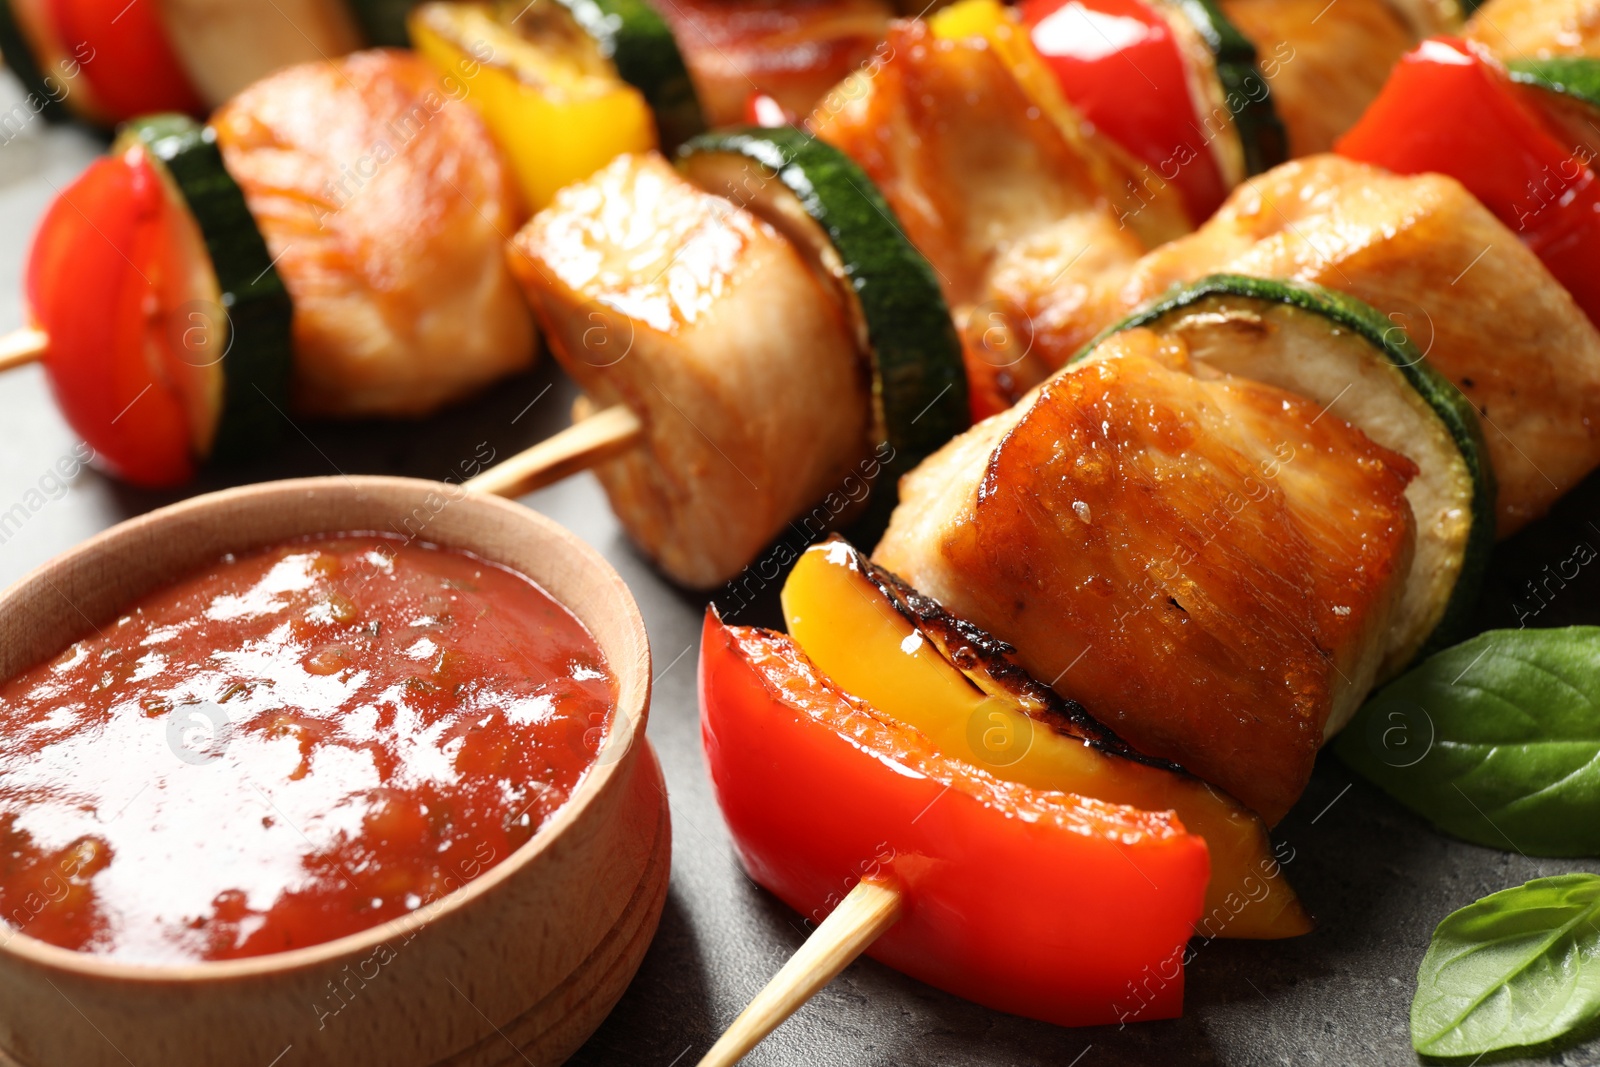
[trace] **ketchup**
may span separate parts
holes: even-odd
[[[597,644],[576,618],[529,579],[469,554],[366,533],[299,540],[218,564],[146,598],[116,622],[0,687],[0,938],[11,928],[59,946],[131,962],[165,964],[261,955],[328,941],[417,911],[506,859],[565,803],[595,759],[615,707],[615,687]]]

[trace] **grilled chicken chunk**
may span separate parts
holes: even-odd
[[[1064,696],[1078,699],[1140,750],[1178,762],[1276,822],[1302,793],[1321,741],[1348,720],[1373,680],[1412,550],[1414,521],[1403,493],[1416,468],[1312,402],[1258,382],[1191,377],[1182,346],[1137,329],[1104,341],[1091,359],[1057,374],[1013,409],[975,426],[902,480],[901,501],[873,558],[957,615],[1015,645],[1020,663]]]
[[[627,404],[645,424],[642,444],[596,469],[618,517],[638,545],[674,580],[692,588],[710,588],[736,575],[796,516],[837,488],[867,452],[870,421],[870,379],[842,301],[787,241],[765,221],[687,182],[657,154],[621,156],[592,177],[566,188],[516,236],[511,262],[562,364],[598,405]]]
[[[1474,14],[1467,26],[1466,35],[1502,57],[1600,56],[1600,0],[1487,0]]]
[[[1145,249],[1129,230],[1102,213],[1092,212],[1067,218],[1009,247],[998,257],[988,281],[987,298],[967,321],[963,335],[969,351],[977,350],[989,364],[1004,368],[1015,389],[1012,402],[1080,351],[1108,323],[1119,318],[1123,310],[1121,289]]]
[[[840,87],[810,121],[814,134],[850,155],[882,190],[909,238],[933,264],[951,307],[962,310],[981,299],[989,272],[1001,250],[1064,219],[1088,213],[1101,214],[1117,227],[1116,207],[1104,191],[1124,188],[1120,173],[1096,142],[1063,125],[1028,95],[996,50],[979,40],[938,40],[923,22],[897,22],[890,30],[882,62]],[[1138,221],[1153,223],[1165,208],[1155,204]],[[1166,224],[1166,237],[1188,228]]]
[[[362,38],[346,4],[315,0],[169,0],[158,0],[167,34],[190,79],[208,104],[214,108],[267,75],[297,64],[339,57],[362,47]]]
[[[1129,310],[1177,283],[1217,272],[1295,278],[1344,291],[1370,304],[1407,330],[1433,366],[1463,390],[1479,411],[1498,487],[1498,532],[1504,537],[1543,513],[1600,462],[1600,336],[1573,299],[1522,243],[1454,180],[1437,174],[1403,178],[1331,155],[1287,163],[1239,188],[1205,227],[1142,258],[1122,293]]]
[[[883,40],[893,9],[883,0],[674,0],[657,6],[673,30],[708,121],[714,126],[744,123],[748,98],[756,92],[767,94],[795,116],[807,114],[835,84],[868,59]]]
[[[504,261],[504,242],[519,222],[518,196],[488,132],[472,108],[447,98],[437,73],[408,52],[376,51],[290,68],[252,86],[215,114],[213,123],[229,173],[238,181],[293,300],[294,401],[303,414],[345,416],[405,416],[426,414],[532,362],[536,352],[532,318]]]
[[[1343,0],[1331,5],[1325,0],[1221,0],[1224,13],[1256,47],[1262,72],[1270,82],[1274,104],[1287,132],[1292,157],[1331,151],[1335,138],[1354,125],[1381,90],[1394,63],[1420,39],[1392,0]]]

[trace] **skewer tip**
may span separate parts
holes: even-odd
[[[701,1060],[697,1067],[731,1067],[836,976],[901,917],[905,896],[896,882],[860,881],[741,1013]]]
[[[22,327],[0,337],[0,371],[38,361],[46,354],[49,344],[49,338],[43,331],[30,327]]]

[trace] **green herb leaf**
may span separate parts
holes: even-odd
[[[1559,629],[1490,631],[1435,655],[1379,691],[1360,711],[1335,745],[1341,758],[1396,798],[1447,832],[1477,844],[1539,856],[1600,856],[1600,626]]]
[[[1447,916],[1438,926],[1419,970],[1410,1023],[1413,1046],[1421,1054],[1448,1057],[1474,1056],[1498,1049],[1547,1043],[1600,1018],[1600,876],[1578,873],[1536,880],[1490,895]]]

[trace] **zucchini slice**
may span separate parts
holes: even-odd
[[[1242,152],[1243,175],[1238,174],[1239,161],[1220,156],[1218,160],[1225,180],[1231,188],[1245,177],[1262,173],[1288,160],[1287,134],[1273,103],[1270,84],[1257,66],[1257,48],[1225,15],[1216,0],[1162,0],[1193,28],[1209,54],[1209,72],[1218,91],[1197,96],[1197,102],[1228,112]],[[1213,140],[1213,151],[1227,153],[1220,135]],[[1205,129],[1207,115],[1198,116]]]
[[[221,403],[207,455],[226,462],[252,458],[263,453],[278,436],[288,401],[292,361],[291,300],[241,191],[224,166],[213,129],[178,114],[160,114],[135,120],[124,127],[115,150],[125,149],[132,139],[142,143],[182,196],[204,241],[226,327],[221,360],[222,386]],[[214,316],[200,309],[198,323]]]
[[[1463,634],[1495,538],[1494,485],[1476,412],[1455,386],[1431,368],[1403,330],[1365,303],[1313,285],[1218,274],[1173,291],[1101,335],[1142,327],[1184,342],[1192,362],[1213,371],[1267,383],[1327,405],[1327,410],[1361,429],[1375,442],[1410,458],[1420,470],[1405,493],[1415,516],[1417,536],[1414,560],[1396,609],[1378,680],[1398,674],[1415,659],[1449,645]],[[1088,357],[1099,338],[1073,359]]]
[[[748,128],[703,133],[679,150],[679,167],[689,180],[748,209],[783,233],[836,288],[853,319],[860,350],[871,358],[875,443],[884,442],[893,450],[885,462],[889,492],[874,493],[874,511],[892,501],[898,477],[970,425],[967,383],[960,341],[931,265],[906,239],[889,206],[868,176],[842,152],[796,128]]]
[[[655,113],[661,147],[668,152],[708,127],[684,59],[668,24],[647,0],[556,0],[595,42],[601,55],[612,62],[621,78],[639,90]],[[514,3],[519,10],[527,5]]]
[[[1513,83],[1525,89],[1529,100],[1544,119],[1556,128],[1553,132],[1570,148],[1578,161],[1593,168],[1600,157],[1600,59],[1587,56],[1553,56],[1544,58],[1527,57],[1508,60],[1505,65],[1507,75]]]
[[[1600,108],[1600,59],[1586,56],[1554,56],[1543,58],[1519,58],[1508,60],[1505,65],[1512,81],[1561,95],[1595,108]]]
[[[348,0],[350,10],[368,43],[376,47],[409,47],[411,43],[406,22],[407,16],[417,0]]]

